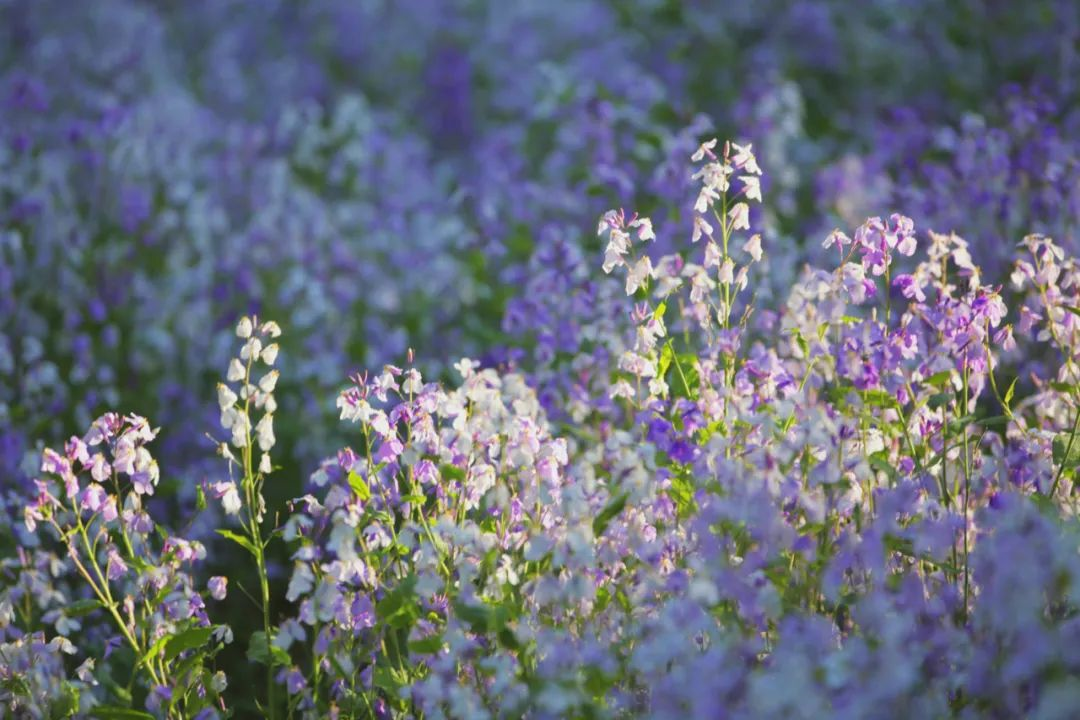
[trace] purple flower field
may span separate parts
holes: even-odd
[[[709,2],[705,0],[94,0],[0,0],[0,719],[577,718],[1042,718],[1080,718],[1080,4],[1069,0],[914,0]]]

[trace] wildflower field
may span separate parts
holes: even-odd
[[[0,719],[610,718],[1080,718],[1080,5],[1074,0],[307,0],[0,0]]]

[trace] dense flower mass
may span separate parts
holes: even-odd
[[[653,0],[215,2],[200,4],[0,0],[0,473],[0,717],[197,718],[1072,718],[1080,704],[1080,119],[1076,107],[1080,5],[1056,0],[981,5],[947,2],[676,3]]]

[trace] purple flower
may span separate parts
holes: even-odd
[[[212,597],[216,600],[220,601],[225,599],[227,591],[227,578],[222,576],[213,576],[208,581],[207,586]]]

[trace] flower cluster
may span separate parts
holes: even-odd
[[[743,4],[591,0],[418,0],[408,8],[349,0],[179,5],[128,1],[0,3],[0,526],[0,715],[13,717],[298,718],[1072,717],[1080,701],[1080,504],[1080,269],[1076,91],[1080,5],[1061,0],[990,4],[881,0]],[[709,140],[719,126],[754,142]]]

